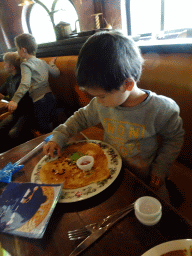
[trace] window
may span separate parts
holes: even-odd
[[[168,39],[182,37],[192,37],[192,20],[191,16],[192,8],[192,0],[126,0],[127,22],[128,34],[138,39],[142,39],[144,40],[156,38],[157,39]]]
[[[169,0],[167,1],[165,0],[164,7],[164,29],[165,31],[169,30],[173,30],[187,28],[192,28],[192,18],[191,14],[192,10],[192,1],[190,0]]]
[[[28,6],[24,6],[22,14],[22,21],[23,29],[25,33],[32,33],[36,40],[38,44],[56,41],[56,33],[54,28],[57,24],[61,22],[65,22],[70,23],[72,32],[76,29],[76,25],[78,20],[78,16],[76,10],[74,6],[70,0],[35,0],[35,4]]]
[[[139,34],[145,34],[153,32],[158,32],[160,29],[161,9],[161,0],[131,0],[130,4],[131,14],[131,32],[133,36],[135,36]]]

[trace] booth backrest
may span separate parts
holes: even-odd
[[[180,113],[183,120],[183,124],[185,131],[185,138],[184,145],[180,154],[179,160],[184,164],[191,168],[192,164],[192,117],[191,119],[192,111],[192,54],[181,54],[176,54],[147,54],[143,55],[145,62],[143,69],[143,73],[140,81],[138,84],[139,88],[148,89],[157,93],[158,94],[164,95],[169,97],[176,101],[180,108]]]
[[[167,96],[175,100],[180,107],[181,115],[183,121],[185,132],[185,140],[184,145],[178,160],[190,168],[192,165],[192,107],[191,101],[192,97],[192,55],[188,54],[164,54],[159,55],[155,54],[143,54],[145,61],[141,78],[138,84],[140,88],[151,90],[159,94]],[[71,113],[75,111],[80,107],[87,105],[91,98],[86,94],[79,90],[78,87],[75,76],[75,66],[78,56],[61,56],[57,57],[56,64],[61,72],[61,76],[56,78],[50,77],[50,84],[53,91],[59,104],[66,109],[70,109]],[[1,61],[0,66],[0,84],[5,81],[7,76],[3,69],[3,64]],[[43,58],[48,63],[52,58]]]
[[[60,56],[62,57],[57,57],[56,64],[62,74],[58,77],[50,77],[50,84],[53,92],[57,99],[60,104],[67,107],[67,108],[71,108],[72,110],[76,110],[80,107],[82,107],[88,104],[91,98],[87,95],[81,91],[79,89],[76,81],[75,74],[75,67],[78,56]],[[48,62],[52,59],[50,58],[44,58],[45,61]]]

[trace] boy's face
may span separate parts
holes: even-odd
[[[83,90],[85,91],[92,96],[97,98],[98,103],[99,103],[106,107],[110,107],[123,106],[123,104],[128,98],[130,94],[130,92],[125,89],[124,86],[125,85],[122,85],[119,90],[113,90],[110,92],[108,92],[104,90],[101,88],[84,88]]]
[[[15,67],[11,64],[7,63],[9,62],[4,62],[4,67],[5,71],[9,73],[13,73],[15,71]]]
[[[26,54],[26,49],[22,47],[20,49],[16,44],[17,51],[20,58],[25,58]]]
[[[21,49],[17,47],[17,51],[20,58],[22,58],[22,56]]]

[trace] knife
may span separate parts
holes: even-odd
[[[110,228],[121,219],[127,215],[127,214],[133,210],[134,209],[129,210],[125,212],[121,215],[114,221],[110,223],[104,227],[100,227],[99,229],[95,231],[81,242],[69,256],[76,256],[78,255],[86,249],[99,238]]]
[[[94,232],[81,242],[69,256],[76,256],[80,254],[82,252],[98,239],[100,237],[108,230],[108,226],[105,227],[100,229],[95,231],[96,232]]]

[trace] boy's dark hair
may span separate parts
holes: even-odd
[[[25,34],[21,34],[14,38],[15,44],[20,50],[23,46],[23,48],[27,48],[26,49],[29,55],[30,54],[35,55],[37,50],[38,46],[34,37],[30,34],[29,34],[23,33]]]
[[[18,73],[20,72],[20,68],[21,60],[17,52],[8,52],[4,54],[3,58],[4,62],[5,62],[9,64],[14,66],[16,70],[17,74]]]
[[[123,83],[127,79],[134,79],[137,83],[140,78],[142,70],[143,59],[139,49],[135,43],[132,39],[125,36],[121,33],[115,30],[105,31],[99,32],[91,36],[85,43],[81,49],[79,54],[78,59],[76,66],[76,76],[79,87],[100,87],[106,91],[110,91],[114,89],[118,90]]]

